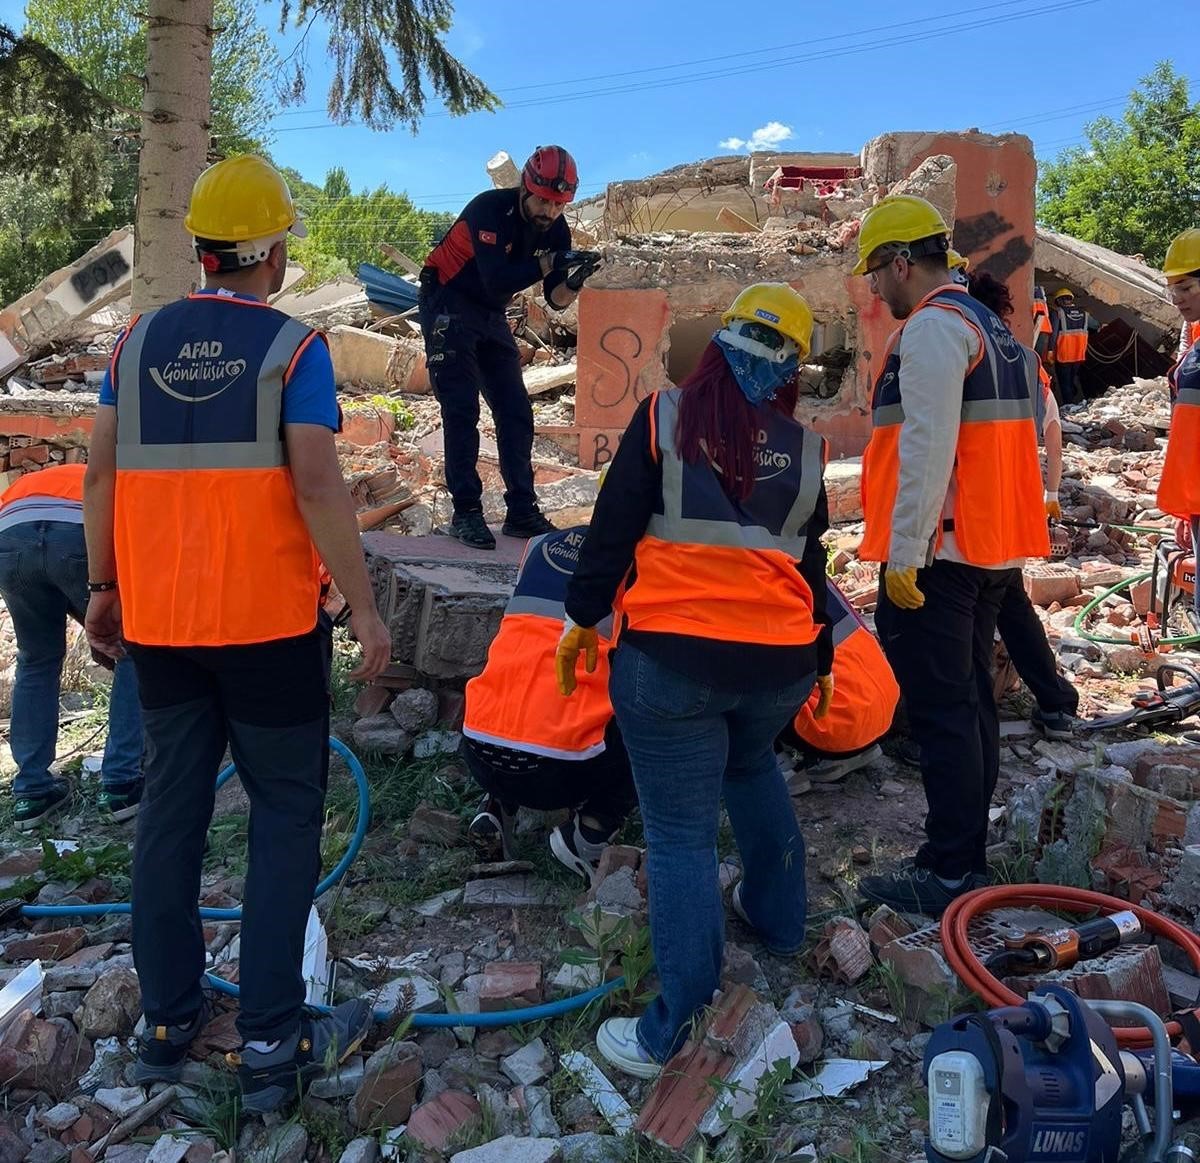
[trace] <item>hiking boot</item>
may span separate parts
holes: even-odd
[[[812,784],[826,784],[839,781],[849,774],[864,767],[868,766],[882,758],[882,750],[877,744],[860,753],[850,756],[820,760],[806,766],[802,770]]]
[[[590,884],[593,880],[603,852],[612,842],[616,834],[616,828],[606,833],[601,829],[595,830],[581,826],[578,812],[571,811],[567,821],[554,829],[549,836],[549,845],[553,854],[564,866],[580,875]]]
[[[287,1101],[301,1096],[309,1083],[342,1063],[359,1048],[374,1022],[371,1007],[366,1001],[359,999],[342,1003],[326,1014],[306,1009],[302,1011],[299,1028],[288,1038],[280,1040],[267,1052],[244,1046],[240,1052],[227,1055],[228,1063],[237,1067],[242,1097],[241,1104],[243,1113],[264,1114],[276,1110]]]
[[[957,880],[946,880],[936,875],[933,870],[909,864],[891,873],[863,878],[858,885],[859,894],[870,901],[889,906],[899,912],[918,913],[936,918],[958,897],[979,887],[976,878],[979,874],[968,874]]]
[[[20,795],[15,801],[13,813],[15,826],[20,831],[30,831],[59,813],[66,807],[70,798],[70,791],[66,784],[60,782],[54,784],[49,791],[33,795]]]
[[[558,531],[557,526],[553,525],[540,511],[536,511],[530,515],[519,519],[506,517],[501,530],[504,535],[513,537],[526,539]]]
[[[1053,740],[1070,741],[1074,736],[1075,718],[1064,711],[1045,711],[1035,705],[1030,717],[1031,723],[1042,732],[1047,739]]]
[[[131,1080],[139,1086],[158,1081],[178,1081],[192,1043],[208,1022],[211,1010],[206,997],[199,1010],[190,1022],[181,1025],[159,1026],[146,1025],[138,1040],[137,1056],[131,1068]]]
[[[468,838],[480,863],[494,863],[512,859],[513,842],[512,837],[513,818],[498,798],[485,794],[468,828]]]
[[[605,1020],[597,1030],[596,1041],[597,1049],[608,1062],[630,1076],[641,1079],[655,1078],[661,1071],[661,1065],[650,1056],[637,1040],[636,1034],[639,1018],[616,1017]]]
[[[895,756],[898,761],[910,767],[919,768],[921,764],[921,750],[919,744],[911,737],[901,741],[896,747]]]
[[[495,537],[488,526],[481,511],[472,511],[464,513],[456,513],[449,526],[449,534],[472,547],[484,549],[495,549],[496,545]]]
[[[126,783],[103,786],[98,796],[97,803],[101,811],[109,813],[113,821],[119,823],[128,821],[138,814],[145,781],[137,780]]]

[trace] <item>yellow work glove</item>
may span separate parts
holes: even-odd
[[[588,673],[594,673],[598,663],[598,634],[594,627],[580,627],[567,618],[555,655],[555,666],[558,688],[562,696],[570,696],[576,688],[576,667],[580,652],[584,653],[585,668]]]
[[[827,715],[831,705],[834,692],[834,680],[832,674],[817,676],[817,684],[820,692],[818,702],[813,712],[813,719],[821,719]]]
[[[1057,493],[1045,493],[1045,511],[1048,519],[1056,520],[1060,520],[1062,516],[1061,505]]]
[[[917,567],[895,567],[889,566],[884,576],[887,595],[894,605],[901,609],[910,610],[918,609],[924,605],[925,597],[916,584]]]

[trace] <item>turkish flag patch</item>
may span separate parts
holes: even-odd
[[[487,244],[496,244],[497,240],[497,235],[493,232],[484,230],[480,230],[478,234],[480,241]]]

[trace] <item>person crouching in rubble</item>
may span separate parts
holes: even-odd
[[[788,780],[792,795],[807,791],[812,783],[833,783],[883,757],[879,742],[890,730],[899,699],[899,688],[882,648],[864,621],[831,579],[826,578],[826,609],[831,629],[833,649],[833,697],[824,716],[816,718],[822,692],[815,687],[780,736],[780,744],[800,755],[802,764]]]
[[[1170,244],[1164,266],[1170,297],[1183,318],[1189,346],[1168,375],[1173,409],[1165,461],[1157,495],[1158,508],[1179,518],[1187,526],[1179,540],[1192,546],[1200,543],[1200,475],[1196,470],[1196,460],[1200,450],[1200,228],[1181,232]]]
[[[819,539],[828,526],[821,438],[793,421],[796,371],[810,349],[813,320],[808,304],[786,284],[762,282],[739,293],[693,373],[678,387],[655,393],[640,404],[619,446],[567,592],[567,620],[555,663],[562,694],[574,692],[579,654],[590,674],[598,666],[601,625],[621,584],[619,646],[612,655],[610,689],[615,715],[630,756],[646,836],[651,938],[662,989],[641,1018],[611,1018],[601,1025],[596,1044],[609,1063],[636,1077],[651,1078],[682,1043],[697,1012],[711,1003],[722,965],[723,921],[716,850],[722,795],[746,871],[733,896],[733,908],[775,954],[790,955],[804,943],[806,913],[805,848],[773,749],[775,738],[817,682],[822,688],[821,718],[833,694],[833,650],[825,613],[825,554]]]
[[[553,830],[548,841],[555,858],[590,881],[605,847],[611,843],[636,800],[629,760],[614,719],[608,688],[612,614],[599,623],[592,671],[581,677],[576,697],[565,703],[557,693],[550,665],[563,632],[566,590],[588,530],[585,525],[535,537],[528,544],[514,589],[482,673],[467,684],[461,755],[485,794],[468,834],[481,860],[511,860],[511,824],[519,805],[539,810],[570,809],[568,820]]]

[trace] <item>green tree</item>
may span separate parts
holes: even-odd
[[[1042,167],[1038,192],[1039,219],[1052,228],[1125,254],[1142,253],[1151,264],[1160,264],[1172,237],[1200,221],[1200,104],[1191,101],[1187,79],[1177,74],[1169,62],[1162,62],[1135,89],[1120,120],[1103,117],[1085,127],[1086,145],[1065,149],[1054,162]]]
[[[379,249],[381,243],[389,243],[419,262],[424,258],[436,237],[444,230],[445,215],[417,209],[406,194],[396,192],[383,185],[372,191],[353,193],[345,170],[336,166],[327,173],[323,186],[313,197],[311,184],[303,183],[297,201],[306,218],[308,238],[290,244],[290,254],[314,275],[351,272],[362,262],[390,266]]]

